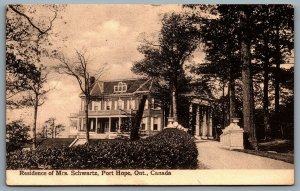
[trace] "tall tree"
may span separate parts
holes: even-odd
[[[256,137],[256,132],[254,120],[254,100],[253,87],[252,72],[251,55],[250,48],[251,38],[249,33],[251,29],[249,28],[250,24],[250,18],[251,10],[249,7],[243,6],[239,12],[241,17],[240,19],[241,25],[241,53],[242,71],[243,93],[243,124],[246,135],[251,147],[256,150],[258,149]]]
[[[48,90],[45,86],[47,82],[48,78],[48,73],[43,65],[41,65],[38,69],[37,73],[34,75],[34,79],[29,85],[29,90],[27,96],[27,100],[26,105],[28,106],[32,106],[34,110],[33,129],[32,127],[33,137],[33,149],[36,149],[37,145],[36,139],[37,131],[37,125],[38,111],[39,107],[45,103],[46,99],[46,94],[52,89],[48,88]]]
[[[198,45],[199,39],[199,34],[196,26],[192,25],[192,23],[188,21],[184,15],[173,13],[169,14],[165,14],[162,20],[162,27],[157,40],[151,41],[145,39],[138,49],[144,56],[142,60],[135,63],[132,69],[135,73],[157,78],[158,78],[166,82],[168,86],[170,98],[172,105],[170,114],[177,122],[178,118],[177,103],[178,105],[178,93],[187,87],[187,79],[184,72],[184,65]]]
[[[29,90],[29,85],[33,79],[31,77],[31,73],[36,73],[38,69],[33,63],[39,62],[42,55],[47,52],[46,50],[51,44],[48,38],[52,31],[53,25],[58,16],[59,11],[63,10],[64,6],[54,5],[42,5],[36,6],[15,4],[7,5],[6,24],[6,81],[7,87],[6,91],[7,99],[7,108],[19,108],[27,105],[21,105],[27,102],[26,97],[23,93]],[[37,17],[41,13],[49,15],[49,17]]]
[[[209,19],[205,20],[205,25],[202,31],[202,40],[205,44],[204,49],[206,56],[207,64],[202,64],[195,70],[197,74],[209,74],[211,81],[221,80],[223,84],[227,84],[228,93],[227,94],[229,98],[229,116],[228,122],[230,123],[230,119],[236,116],[235,80],[240,77],[240,62],[239,58],[240,54],[239,46],[238,29],[235,22],[237,15],[234,11],[232,11],[233,7],[225,6],[218,6],[220,16],[214,19]]]
[[[48,135],[53,139],[54,137],[55,139],[57,135],[59,135],[63,130],[64,132],[64,127],[66,127],[62,124],[56,124],[56,119],[54,117],[50,117],[49,119],[45,121],[45,123],[43,127],[44,135],[44,136],[46,139]]]
[[[139,107],[136,114],[135,114],[132,125],[131,130],[130,136],[130,140],[134,141],[139,139],[139,131],[141,122],[143,117],[143,113],[145,105],[145,103],[147,99],[147,95],[143,95],[141,99],[140,100]]]
[[[254,58],[256,63],[260,63],[262,65],[261,69],[263,81],[263,99],[264,121],[264,127],[267,134],[266,138],[270,138],[276,135],[278,136],[280,122],[276,121],[270,125],[270,114],[269,110],[270,104],[270,96],[272,99],[274,93],[270,93],[271,88],[269,84],[272,77],[274,78],[275,94],[274,100],[275,104],[273,108],[275,107],[275,119],[278,119],[280,93],[282,97],[283,95],[280,90],[280,86],[283,69],[281,65],[285,63],[290,57],[294,47],[293,44],[294,40],[293,35],[293,5],[260,5],[256,7],[256,11],[253,15],[253,21],[256,31],[253,35],[254,36],[253,49]],[[272,134],[270,134],[270,130],[272,130]]]
[[[275,67],[274,81],[275,91],[275,120],[279,115],[280,93],[280,76],[281,64],[283,64],[285,59],[290,53],[294,46],[294,19],[294,9],[292,5],[274,5],[272,8],[273,13],[270,19],[272,23],[273,31],[273,43],[275,47],[275,53],[274,57]],[[275,131],[279,129],[278,125],[278,121],[275,122]]]
[[[97,81],[102,75],[104,71],[104,67],[100,67],[96,69],[93,69],[89,59],[86,55],[86,51],[80,51],[76,50],[75,53],[76,54],[75,58],[71,59],[66,58],[63,53],[56,52],[55,51],[54,56],[59,62],[59,64],[53,68],[60,74],[65,74],[72,77],[72,78],[76,80],[83,95],[85,100],[85,108],[86,133],[86,137],[87,143],[88,145],[90,140],[89,135],[89,129],[90,131],[88,116],[89,118],[89,107],[88,107],[92,100],[91,92],[92,88]]]

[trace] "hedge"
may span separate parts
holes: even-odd
[[[198,152],[192,137],[188,134],[182,131],[175,129],[166,129],[156,135],[137,141],[112,141],[100,142],[93,144],[73,147],[38,149],[34,151],[20,151],[22,150],[7,153],[7,169],[192,169],[197,167],[197,160]]]

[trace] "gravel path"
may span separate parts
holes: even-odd
[[[196,143],[199,153],[198,158],[199,164],[199,168],[203,169],[203,167],[210,169],[293,169],[295,165],[285,162],[276,160],[240,152],[232,151],[222,148],[219,142],[213,141],[207,141],[203,140]]]

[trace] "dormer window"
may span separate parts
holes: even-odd
[[[128,91],[127,90],[127,84],[122,82],[119,82],[117,86],[116,84],[114,87],[114,92],[116,93],[120,93]]]

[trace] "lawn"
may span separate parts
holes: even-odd
[[[286,162],[294,164],[294,145],[292,141],[288,140],[281,140],[277,139],[279,140],[274,140],[266,142],[262,142],[258,144],[259,148],[259,150],[258,151],[245,149],[240,151],[246,153],[269,158]]]

